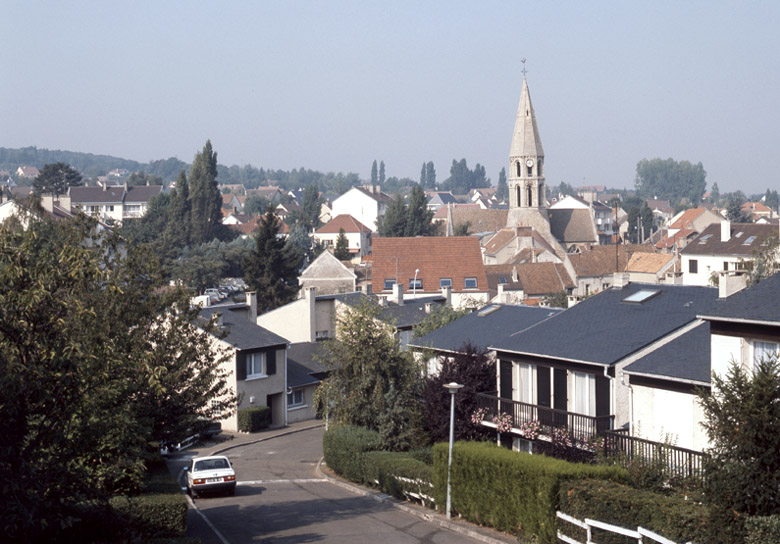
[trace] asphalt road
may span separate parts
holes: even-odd
[[[238,482],[234,498],[219,496],[199,498],[193,501],[196,507],[190,510],[188,535],[200,538],[206,544],[274,543],[283,544],[315,542],[340,544],[361,543],[470,543],[484,541],[444,528],[435,522],[424,520],[386,501],[380,501],[336,484],[318,475],[316,467],[322,455],[322,428],[316,428],[282,436],[254,444],[249,444],[232,449],[226,453],[234,465]],[[176,470],[187,462],[187,453],[172,460],[172,469]]]

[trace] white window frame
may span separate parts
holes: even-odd
[[[753,358],[752,356],[753,366],[754,370],[760,361],[765,357],[777,356],[780,346],[775,342],[771,342],[755,340],[752,343]]]
[[[298,389],[293,391],[287,395],[287,405],[288,409],[303,407],[305,406],[305,393],[303,389]],[[297,401],[297,397],[301,398]]]
[[[478,289],[478,282],[476,277],[468,277],[464,278],[464,289],[471,289],[475,290]],[[469,285],[469,283],[473,281],[473,286]]]
[[[267,377],[266,366],[266,358],[264,352],[254,352],[246,355],[246,376],[247,380]]]
[[[596,393],[595,374],[574,371],[573,374],[573,412],[579,414],[596,417]]]

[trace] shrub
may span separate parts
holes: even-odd
[[[110,503],[113,510],[128,523],[126,527],[135,534],[146,536],[170,537],[183,536],[186,532],[187,504],[185,496],[180,492],[176,494],[147,494],[131,497],[119,496],[111,498]]]
[[[237,414],[238,420],[238,430],[242,432],[256,432],[265,429],[270,425],[271,419],[271,408],[264,406],[246,408],[239,410]]]
[[[636,488],[610,481],[587,479],[566,482],[561,485],[559,492],[559,508],[562,512],[579,519],[589,518],[631,529],[644,527],[676,542],[707,542],[706,531],[708,512],[707,506],[678,496],[669,496],[655,492]],[[605,544],[620,543],[625,541],[623,537],[600,532],[596,540]],[[564,534],[575,538],[579,535],[571,531],[571,526],[565,522],[560,522],[559,526]]]
[[[750,517],[745,521],[746,537],[745,544],[762,544],[772,542],[780,542],[780,515],[774,515],[770,516],[758,516]]]
[[[556,538],[556,511],[558,503],[558,491],[563,481],[587,478],[600,478],[624,481],[627,476],[622,468],[570,463],[544,456],[515,452],[489,443],[467,442],[457,442],[453,451],[451,492],[453,508],[467,520],[511,533],[517,533],[530,539],[535,536],[541,543],[554,543]],[[434,448],[434,485],[436,505],[444,505],[446,500],[448,444],[439,442]]]
[[[323,435],[323,453],[326,464],[336,473],[352,481],[359,483],[370,483],[366,477],[366,467],[363,453],[380,450],[382,441],[379,433],[360,427],[348,425],[334,426]]]
[[[424,503],[432,501],[433,495],[433,467],[415,458],[409,453],[375,451],[364,453],[366,471],[366,479],[386,493],[402,500],[419,500]]]

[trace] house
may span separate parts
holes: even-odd
[[[327,371],[319,362],[319,354],[324,344],[315,342],[298,342],[289,345],[287,356],[287,424],[317,418],[314,402],[314,396],[317,388],[327,375]]]
[[[355,217],[348,215],[339,215],[315,231],[314,238],[326,248],[335,248],[337,243],[340,232],[343,230],[346,238],[350,254],[355,257],[362,257],[371,253],[371,238],[372,234],[371,229],[359,222]]]
[[[280,187],[276,186],[262,186],[254,189],[250,189],[246,190],[246,196],[255,195],[260,196],[267,199],[270,202],[275,204],[279,202],[283,193]]]
[[[15,173],[18,178],[32,179],[36,178],[41,174],[38,168],[31,166],[19,166]]]
[[[717,224],[710,224],[680,252],[681,259],[682,281],[684,285],[708,285],[713,283],[713,275],[723,271],[743,269],[746,262],[754,260],[759,253],[771,249],[769,245],[773,237],[777,238],[778,226],[769,224],[735,223],[725,220]]]
[[[602,202],[595,200],[590,203],[598,235],[598,242],[601,246],[616,243],[617,224],[614,210]]]
[[[674,282],[674,278],[677,259],[675,255],[666,253],[653,253],[637,252],[632,254],[625,268],[625,272],[628,273],[630,282],[651,283],[664,283],[668,275]]]
[[[68,193],[71,208],[77,209],[87,214],[98,217],[102,220],[120,223],[125,219],[139,218],[145,215],[150,199],[161,194],[163,186],[142,186],[112,185],[105,183],[101,186],[75,186],[69,188]]]
[[[357,275],[334,256],[331,252],[326,250],[321,253],[299,276],[299,283],[302,290],[312,287],[316,288],[317,292],[324,295],[355,292],[357,287]]]
[[[410,237],[376,238],[373,243],[372,293],[389,295],[397,283],[414,296],[427,296],[440,293],[443,288],[451,288],[453,305],[458,307],[471,301],[487,303],[488,295],[488,287],[478,239],[475,237],[464,236],[460,237]]]
[[[673,210],[669,201],[657,199],[653,198],[654,199],[646,199],[645,202],[654,215],[656,225],[661,225],[667,223],[672,218]]]
[[[517,227],[506,227],[491,235],[485,236],[482,240],[483,261],[487,265],[499,265],[508,263],[524,250],[530,250],[536,262],[550,262],[561,263],[561,259],[556,255],[554,250],[541,234],[532,227],[519,226]]]
[[[704,207],[684,210],[672,218],[664,236],[655,245],[656,249],[669,252],[685,247],[694,237],[708,226],[714,223],[720,223],[724,218]]]
[[[446,205],[457,204],[457,200],[451,191],[425,191],[426,195],[428,198],[427,205],[427,209],[435,212]]]
[[[247,293],[249,302],[247,305],[226,305],[205,307],[200,311],[199,317],[207,321],[217,315],[222,337],[212,337],[213,344],[228,356],[221,368],[227,372],[227,386],[239,396],[238,410],[254,406],[268,406],[271,410],[271,423],[274,427],[287,425],[287,349],[289,342],[284,338],[254,323],[256,312],[256,296],[252,293]],[[238,431],[238,417],[235,412],[222,422],[224,430]]]
[[[524,423],[533,420],[539,422],[547,436],[556,428],[565,428],[573,437],[585,440],[604,430],[624,428],[631,432],[631,390],[620,377],[624,368],[642,357],[666,339],[671,339],[692,327],[699,314],[710,310],[718,294],[715,288],[672,285],[628,284],[624,275],[617,275],[615,286],[523,331],[491,344],[499,363],[497,370],[497,396],[480,395],[480,402],[490,413],[505,412],[512,416],[512,431],[502,434],[502,442],[524,451],[530,451],[531,443],[523,437]],[[483,425],[496,427],[488,418]]]
[[[387,207],[392,200],[390,196],[382,192],[378,186],[367,186],[365,187],[354,187],[333,200],[331,211],[332,216],[345,215],[351,215],[361,223],[369,228],[372,232],[376,232],[377,226],[377,220],[385,214]]]
[[[595,222],[594,215],[589,204],[578,197],[568,196],[548,208],[550,230],[555,239],[559,241],[568,252],[572,252],[574,249],[599,243],[599,237]]]
[[[612,245],[610,246],[594,246],[589,249],[568,256],[576,278],[577,285],[573,294],[580,299],[608,289],[612,286],[615,272],[624,272],[627,263],[631,255],[638,251],[645,251],[644,246],[632,245]]]
[[[546,297],[561,292],[571,295],[575,285],[563,264],[551,262],[518,263],[506,265],[485,265],[491,301],[503,303],[534,305],[542,304]]]
[[[742,212],[750,215],[751,219],[755,221],[762,218],[767,219],[772,219],[775,215],[772,209],[760,202],[746,202],[741,207]]]
[[[424,336],[410,340],[409,347],[419,352],[433,351],[433,357],[427,361],[427,371],[429,375],[438,373],[441,367],[441,359],[449,357],[461,351],[465,344],[469,344],[482,351],[487,351],[489,346],[555,315],[563,310],[556,308],[544,308],[528,306],[491,303],[456,320]],[[491,350],[490,357],[495,354]]]

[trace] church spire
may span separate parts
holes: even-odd
[[[516,118],[509,159],[510,165],[508,181],[510,191],[509,208],[540,209],[546,207],[544,168],[544,153],[532,104],[525,72],[525,59],[523,59],[523,84]]]
[[[526,77],[524,75],[520,101],[518,107],[512,142],[510,152],[510,159],[515,158],[520,158],[531,157],[535,159],[544,157],[544,153],[532,104]]]

